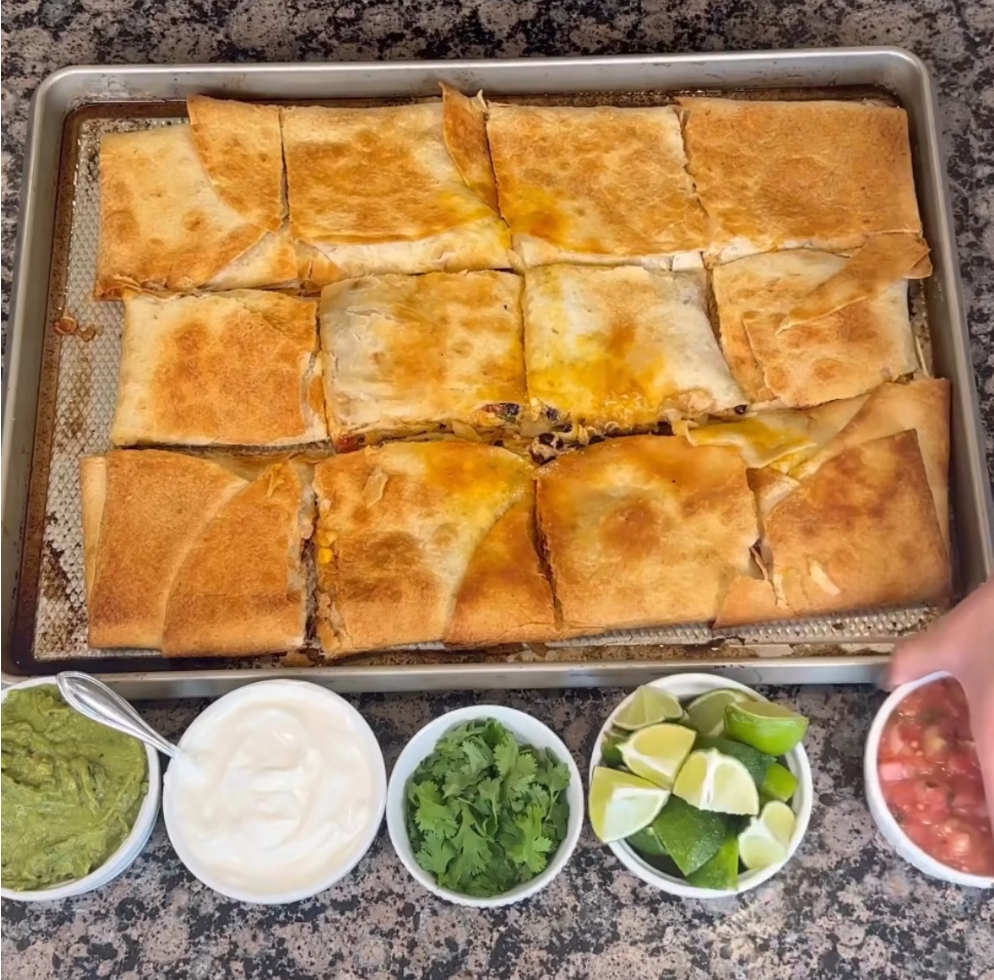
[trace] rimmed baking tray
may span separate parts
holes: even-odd
[[[894,48],[870,48],[757,53],[459,62],[68,68],[46,79],[35,96],[29,131],[12,309],[9,368],[4,383],[2,597],[3,681],[76,666],[95,671],[133,697],[212,695],[266,675],[273,668],[349,691],[635,684],[664,670],[718,668],[751,683],[838,683],[873,679],[897,638],[935,613],[923,607],[738,630],[734,636],[716,636],[703,627],[619,634],[559,646],[459,655],[433,650],[383,652],[328,665],[298,666],[307,659],[216,662],[166,660],[154,654],[110,657],[86,648],[76,465],[80,454],[104,450],[115,388],[120,307],[90,301],[96,230],[96,164],[100,133],[113,129],[164,124],[182,113],[182,100],[192,92],[280,102],[337,101],[385,102],[437,95],[439,80],[496,97],[578,103],[653,104],[681,91],[774,92],[781,97],[878,95],[904,105],[909,114],[917,190],[935,271],[922,292],[933,371],[952,380],[952,492],[957,590],[967,590],[985,579],[994,565],[990,493],[938,133],[936,100],[928,71],[915,56]]]

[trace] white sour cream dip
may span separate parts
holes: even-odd
[[[163,812],[169,837],[180,858],[192,873],[215,890],[237,900],[264,903],[293,902],[324,890],[352,869],[371,845],[383,816],[386,782],[384,762],[377,740],[361,715],[338,695],[307,681],[280,680],[252,683],[219,699],[199,715],[181,738],[179,755],[170,762],[164,779]]]

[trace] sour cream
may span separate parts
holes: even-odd
[[[216,701],[195,720],[179,742],[180,752],[170,763],[164,779],[163,809],[168,835],[178,855],[192,873],[211,888],[236,900],[271,904],[295,901],[323,891],[350,871],[370,847],[384,814],[386,777],[382,754],[374,735],[360,714],[338,695],[307,681],[274,680],[250,684]]]

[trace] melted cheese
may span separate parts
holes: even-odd
[[[695,274],[655,273],[636,267],[597,268],[556,265],[528,271],[525,280],[525,339],[529,394],[538,403],[550,406],[582,423],[601,426],[613,422],[626,429],[654,425],[670,412],[692,416],[729,410],[746,400],[730,377],[706,314],[702,280]]]

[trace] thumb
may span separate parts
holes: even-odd
[[[918,679],[936,671],[945,670],[953,672],[952,658],[946,655],[947,645],[942,642],[941,634],[930,631],[918,635],[900,645],[893,655],[884,686],[889,690]]]

